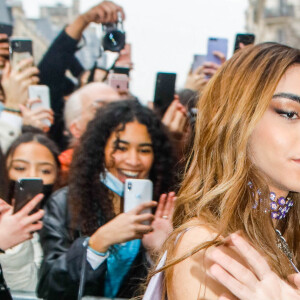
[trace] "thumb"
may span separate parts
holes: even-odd
[[[24,105],[22,104],[19,105],[21,112],[22,116],[23,115],[28,112],[29,109]]]

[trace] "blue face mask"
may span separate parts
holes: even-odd
[[[125,196],[124,195],[124,184],[117,178],[106,169],[104,174],[101,173],[99,177],[101,182],[109,189],[121,197]]]

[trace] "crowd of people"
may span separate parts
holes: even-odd
[[[167,110],[161,115],[152,107],[143,106],[130,91],[121,91],[107,83],[109,70],[85,70],[75,55],[84,30],[91,23],[117,23],[120,17],[125,20],[125,13],[121,7],[110,1],[104,1],[79,16],[58,35],[38,65],[34,67],[32,58],[25,58],[13,66],[9,60],[8,36],[0,34],[1,99],[0,106],[0,198],[0,299],[11,299],[10,291],[34,292],[41,299],[80,299],[84,296],[95,296],[127,298],[138,297],[146,300],[209,299],[300,299],[300,241],[300,50],[272,42],[242,47],[227,61],[222,53],[216,52],[221,64],[206,62],[188,74],[184,89],[177,92]],[[153,201],[143,202],[128,212],[124,212],[124,187],[127,179],[149,179],[153,184]],[[17,211],[15,195],[21,179],[42,179],[42,190]],[[35,84],[48,85],[50,93],[51,108],[33,106],[41,99],[29,99],[28,87]],[[121,64],[129,69],[134,65],[129,59]],[[78,80],[76,85],[67,75],[71,73]]]

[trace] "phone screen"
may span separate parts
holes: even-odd
[[[43,192],[43,180],[40,178],[22,178],[24,179],[19,179],[16,183],[15,187],[14,196],[15,203],[14,204],[14,213],[18,212],[20,210],[30,201],[38,194]],[[35,212],[40,208],[36,207],[31,213],[31,214]]]
[[[171,103],[174,99],[175,89],[176,77],[176,73],[168,73],[158,72],[156,78],[156,82],[154,98],[154,106],[158,113],[162,116],[165,112]]]

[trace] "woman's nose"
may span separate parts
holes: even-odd
[[[28,177],[33,178],[39,177],[38,174],[38,173],[35,167],[33,166],[31,166],[28,171],[29,171],[28,173]]]
[[[139,164],[140,162],[139,155],[138,151],[134,150],[130,150],[132,151],[128,151],[127,159],[127,163],[133,166],[135,166]]]

